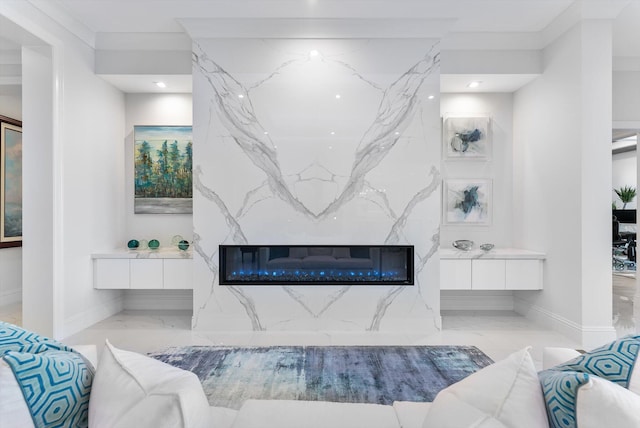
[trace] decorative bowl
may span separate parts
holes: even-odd
[[[485,243],[480,245],[480,249],[486,252],[487,252],[494,248],[494,244],[489,243]]]
[[[159,248],[160,244],[160,243],[157,239],[153,239],[148,242],[148,247],[153,250],[157,250]]]
[[[455,248],[463,251],[467,251],[471,250],[474,244],[474,242],[470,240],[457,240],[452,243],[452,244]]]
[[[137,250],[140,245],[139,241],[135,239],[132,239],[128,241],[127,245],[128,249],[133,250]]]
[[[185,251],[188,249],[190,244],[189,243],[187,240],[181,240],[177,245],[180,250]]]

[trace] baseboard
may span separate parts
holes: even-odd
[[[509,291],[466,291],[442,290],[440,294],[440,310],[505,310],[510,311],[514,311],[514,304],[513,293]]]
[[[86,309],[80,313],[66,319],[64,323],[64,337],[68,337],[76,333],[81,331],[94,324],[120,312],[123,310],[123,298],[122,293],[119,293],[111,299],[105,301]]]
[[[129,310],[193,310],[193,290],[126,290],[124,293],[124,309]]]
[[[3,306],[15,303],[22,302],[22,288],[16,288],[11,290],[7,290],[0,292],[0,306]]]
[[[560,333],[574,341],[581,344],[584,349],[592,349],[616,339],[617,335],[614,326],[584,326],[559,315],[546,309],[521,298],[514,297],[514,310],[528,319]]]

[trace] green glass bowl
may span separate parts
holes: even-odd
[[[140,245],[139,241],[135,239],[128,240],[127,247],[132,250],[137,249]]]
[[[148,242],[149,249],[155,250],[159,248],[160,244],[160,243],[157,239],[153,239]]]
[[[187,240],[181,240],[178,244],[178,248],[183,251],[186,251],[189,247],[190,244],[189,243]]]

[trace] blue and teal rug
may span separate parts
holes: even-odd
[[[151,354],[152,357],[169,364],[193,372],[199,377],[211,405],[238,409],[246,399],[316,400],[339,402],[391,404],[395,401],[432,401],[440,390],[493,362],[488,356],[474,346],[409,346],[287,347],[257,347],[253,348],[190,346],[169,349],[165,352]]]

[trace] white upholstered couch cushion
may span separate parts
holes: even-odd
[[[422,428],[426,416],[430,408],[431,404],[430,402],[419,402],[397,401],[392,404],[397,417],[402,428]]]
[[[393,406],[384,405],[353,403],[340,403],[317,401],[264,400],[247,400],[241,408],[232,426],[234,428],[366,428],[401,428]]]

